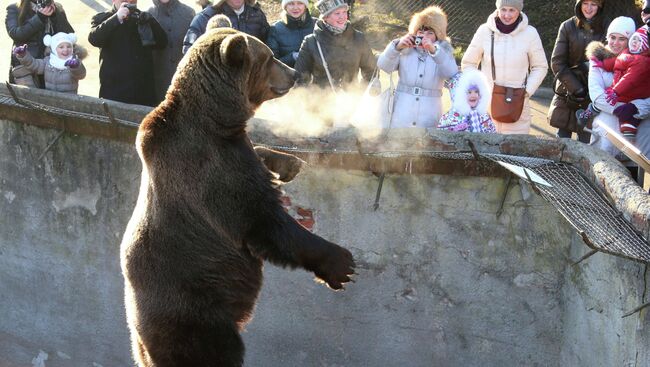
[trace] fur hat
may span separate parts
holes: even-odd
[[[73,47],[78,39],[74,33],[69,33],[59,32],[52,36],[48,34],[43,37],[43,42],[46,47],[50,47],[51,51],[57,53],[55,51],[59,44],[65,42],[70,43]]]
[[[617,33],[622,35],[629,39],[630,36],[635,32],[636,28],[635,23],[633,19],[628,17],[621,16],[616,18],[611,22],[607,31],[607,37],[614,33]]]
[[[524,1],[522,0],[496,0],[496,9],[499,9],[505,6],[516,8],[517,10],[522,11],[524,6]]]
[[[648,37],[645,27],[640,27],[642,28],[637,29],[635,33],[631,36],[630,37],[628,43],[628,48],[632,54],[632,52],[631,43],[633,39],[637,39],[641,44],[640,50],[634,53],[643,53],[647,51],[650,47],[648,41]]]
[[[337,9],[343,7],[348,8],[348,4],[343,0],[319,0],[316,4],[316,6],[319,11],[320,15],[320,20],[326,17]]]
[[[303,3],[305,6],[306,7],[310,6],[308,0],[282,0],[281,4],[282,8],[282,9],[286,9],[286,7],[290,2],[295,1]]]
[[[435,33],[438,40],[447,40],[447,16],[441,8],[437,6],[431,6],[418,13],[415,13],[411,19],[409,26],[409,33],[414,34],[423,27],[431,28]]]

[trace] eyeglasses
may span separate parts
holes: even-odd
[[[646,7],[648,8],[644,8],[642,11],[642,13],[648,15],[646,14],[650,14],[650,7]]]

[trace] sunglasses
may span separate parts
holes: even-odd
[[[648,8],[645,8],[642,10],[643,14],[650,14],[650,7],[646,7]]]

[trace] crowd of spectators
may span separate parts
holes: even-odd
[[[177,66],[184,54],[202,34],[214,27],[231,27],[265,41],[277,59],[296,69],[299,87],[311,86],[336,93],[357,88],[362,90],[380,70],[398,75],[390,124],[391,128],[422,127],[461,131],[528,134],[532,120],[529,100],[544,80],[549,68],[540,37],[524,12],[524,0],[496,0],[494,11],[476,31],[458,66],[455,62],[451,40],[447,36],[447,16],[442,8],[433,6],[413,15],[407,33],[389,43],[377,58],[364,35],[349,20],[355,0],[319,0],[314,4],[320,17],[312,17],[309,0],[281,0],[282,12],[279,19],[271,25],[257,0],[196,0],[203,10],[197,13],[179,0],[153,0],[153,6],[145,11],[137,9],[137,0],[112,0],[112,9],[93,16],[88,41],[100,50],[99,97],[128,103],[154,106],[164,99]],[[606,140],[590,136],[583,128],[588,127],[599,137],[603,126],[624,132],[646,153],[650,154],[650,89],[646,85],[649,56],[647,25],[637,29],[634,19],[619,16],[610,23],[602,14],[607,0],[575,0],[575,15],[560,24],[550,64],[554,79],[554,94],[548,114],[549,125],[557,128],[557,137],[569,138],[575,133],[580,141],[592,144],[615,155],[618,151]],[[9,79],[12,83],[76,94],[79,81],[87,74],[82,60],[87,52],[78,44],[72,27],[62,6],[51,0],[21,0],[7,7],[6,29],[13,42]],[[489,112],[492,89],[496,86],[524,91],[522,112],[515,121],[501,121]],[[443,112],[441,99],[443,87],[450,89],[452,108]],[[650,22],[650,0],[644,0],[640,21]]]

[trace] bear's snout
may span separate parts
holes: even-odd
[[[294,85],[298,78],[298,73],[293,69],[278,60],[274,60],[273,67],[271,71],[270,78],[271,89],[277,95],[274,97],[279,97],[285,95]]]

